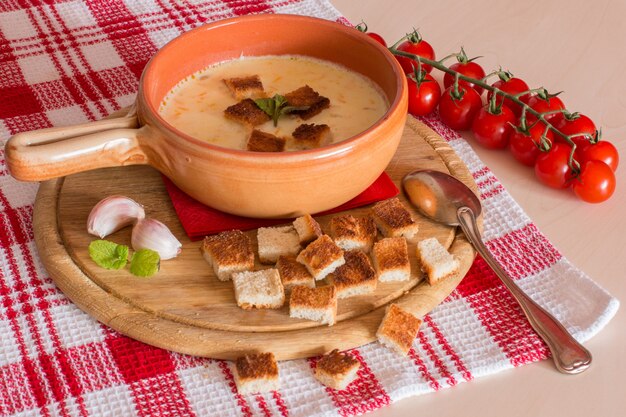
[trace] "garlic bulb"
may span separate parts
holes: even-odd
[[[102,200],[94,206],[89,215],[87,223],[88,233],[103,238],[127,226],[145,218],[145,212],[142,206],[133,200],[125,196],[113,195]]]
[[[132,229],[131,243],[134,250],[149,249],[156,251],[162,260],[166,260],[176,257],[181,251],[182,245],[171,232],[166,225],[157,220],[148,218],[140,220]]]

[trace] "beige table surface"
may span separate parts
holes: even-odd
[[[366,21],[372,31],[380,33],[391,44],[416,26],[441,57],[464,46],[468,54],[484,56],[478,61],[488,70],[500,65],[526,80],[532,86],[544,86],[551,91],[565,91],[562,96],[568,108],[588,114],[602,129],[604,136],[618,147],[623,161],[617,172],[618,184],[616,192],[610,200],[600,205],[590,205],[577,200],[572,193],[548,189],[535,180],[533,172],[519,165],[505,152],[474,148],[542,231],[565,256],[620,300],[626,302],[626,203],[626,50],[626,2],[622,0],[566,1],[490,1],[356,0],[333,0],[333,4],[352,22]],[[509,416],[592,416],[597,417],[626,416],[626,307],[622,306],[617,315],[603,331],[586,344],[594,356],[593,366],[582,375],[570,376],[559,374],[548,361],[504,372],[432,394],[414,397],[368,415],[379,417],[388,416]]]

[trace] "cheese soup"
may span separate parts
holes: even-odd
[[[333,142],[345,140],[365,130],[379,120],[388,109],[388,102],[379,87],[363,75],[326,61],[302,56],[279,56],[247,57],[216,64],[192,75],[183,80],[171,90],[162,102],[159,112],[166,121],[179,130],[189,135],[216,145],[236,149],[244,149],[253,128],[224,117],[224,109],[238,102],[223,80],[237,77],[260,76],[267,98],[277,94],[284,95],[306,85],[330,100],[330,107],[306,121],[295,115],[281,116],[276,127],[271,120],[254,128],[281,137],[290,138],[295,129],[304,123],[325,124],[330,127]],[[286,150],[297,149],[292,140],[287,139]]]

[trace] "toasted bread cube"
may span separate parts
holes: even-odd
[[[430,286],[434,284],[438,281],[446,278],[454,274],[458,273],[460,266],[459,260],[448,252],[440,243],[436,238],[429,238],[419,242],[417,246],[417,254],[420,261],[422,269],[427,275]]]
[[[258,248],[259,256],[261,263],[267,264],[276,263],[280,255],[296,255],[300,252],[301,248],[298,234],[292,225],[277,227],[260,227],[257,232]]]
[[[380,343],[403,356],[407,355],[417,334],[422,321],[394,304],[391,304],[387,309],[386,313],[377,331],[376,335]]]
[[[309,244],[297,257],[297,261],[303,264],[316,280],[321,280],[334,271],[338,267],[345,263],[343,252],[332,240],[328,235],[322,235],[314,241]]]
[[[276,264],[284,288],[287,293],[295,286],[298,285],[314,288],[315,286],[315,280],[311,274],[308,271],[305,266],[298,262],[297,261],[295,256],[280,256]]]
[[[409,239],[414,237],[418,230],[418,226],[412,218],[410,213],[398,198],[393,198],[376,203],[372,208],[372,216],[378,228],[385,237],[398,237],[403,236]]]
[[[277,362],[273,353],[268,353],[250,354],[239,358],[235,361],[233,369],[233,375],[239,394],[243,394],[260,393],[274,391],[280,389],[279,376],[279,372]]]
[[[319,322],[323,324],[333,325],[336,321],[337,305],[337,296],[336,287],[332,286],[326,286],[311,288],[304,286],[293,286],[289,301],[289,313],[291,318],[300,318]]]
[[[228,107],[224,112],[226,118],[243,124],[252,127],[262,124],[270,120],[269,115],[259,108],[253,100],[248,98]]]
[[[263,85],[258,75],[254,75],[250,76],[230,78],[222,80],[230,91],[235,99],[240,100],[248,98],[260,98],[265,95]]]
[[[373,220],[370,216],[364,217],[355,217],[350,215],[332,217],[330,227],[331,231],[331,235],[336,244],[344,250],[353,250],[357,249],[368,253],[371,249],[377,234],[376,226]]]
[[[302,124],[295,129],[292,134],[294,141],[293,146],[299,149],[311,149],[323,146],[332,142],[332,136],[329,125],[323,124]]]
[[[298,110],[291,113],[299,116],[304,120],[308,120],[330,106],[330,100],[326,97],[320,95],[308,85],[306,85],[284,95],[288,105],[296,107],[309,107],[305,110]]]
[[[315,378],[324,385],[337,390],[343,390],[358,377],[357,373],[360,367],[360,361],[345,353],[341,353],[336,349],[321,358],[317,363],[314,373]]]
[[[303,216],[299,217],[294,220],[293,224],[299,236],[300,242],[303,245],[305,245],[316,239],[323,234],[320,226],[309,213]]]
[[[346,298],[358,295],[367,294],[372,292],[376,289],[377,283],[376,274],[367,255],[363,251],[353,250],[344,252],[345,264],[339,267],[330,275],[332,284],[337,288],[337,294],[338,298]]]
[[[286,139],[255,129],[254,129],[251,134],[248,140],[246,149],[249,151],[264,152],[283,152],[285,148]]]
[[[284,96],[289,106],[298,107],[308,107],[313,105],[320,101],[323,97],[316,91],[308,85],[303,86],[284,95]]]
[[[284,289],[277,269],[265,269],[267,270],[237,272],[232,274],[232,278],[237,305],[243,309],[261,308],[274,309],[280,308],[284,304],[285,298]]]
[[[373,261],[378,277],[379,281],[383,282],[396,281],[404,281],[409,280],[411,271],[407,243],[405,239],[400,236],[395,238],[385,238],[375,243],[373,250]]]
[[[233,230],[210,236],[205,238],[201,247],[201,251],[205,259],[212,267],[217,277],[221,281],[227,281],[231,279],[231,273],[254,269],[254,254],[252,250],[250,239],[242,232],[238,230]]]

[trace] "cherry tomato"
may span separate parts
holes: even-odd
[[[384,46],[387,47],[387,43],[386,42],[382,36],[376,33],[372,32],[367,32],[366,34],[370,37],[378,42]]]
[[[581,150],[576,150],[576,158],[582,166],[586,162],[596,160],[604,162],[615,172],[619,163],[619,154],[615,146],[611,143],[607,141],[600,141],[595,144],[588,144],[583,146]]]
[[[407,77],[409,102],[408,109],[409,113],[416,116],[421,116],[426,115],[432,112],[440,101],[441,93],[441,89],[437,81],[429,74],[425,74],[424,79],[418,84],[413,77]]]
[[[476,79],[481,79],[485,77],[485,72],[483,68],[478,64],[472,61],[464,63],[459,62],[452,64],[449,68],[458,72],[463,75]],[[463,80],[459,80],[459,85],[468,86],[475,89],[479,95],[483,93],[483,88],[472,83]],[[444,88],[447,88],[453,84],[455,79],[453,75],[446,73],[444,77]]]
[[[476,114],[482,106],[482,102],[479,94],[474,89],[465,87],[459,86],[459,91],[462,96],[457,99],[452,96],[452,91],[454,87],[447,88],[442,95],[439,105],[439,109],[441,120],[450,127],[457,130],[465,130],[469,129]]]
[[[551,97],[547,100],[543,100],[538,96],[532,96],[527,103],[532,109],[540,113],[550,112],[552,111],[565,109],[565,106],[563,102],[559,97],[555,96]],[[563,117],[563,113],[553,113],[555,114],[544,115],[544,119],[552,124],[556,127],[560,122]]]
[[[528,133],[522,132],[517,129],[513,129],[509,137],[509,149],[514,158],[521,163],[528,166],[533,166],[541,152],[538,145],[540,144],[541,138],[545,130],[545,125],[542,123],[537,123],[530,127]],[[553,143],[553,135],[552,131],[548,131],[546,137]]]
[[[355,29],[365,34],[384,46],[387,47],[387,45],[383,37],[380,35],[376,33],[372,32],[368,32],[368,28],[367,24],[363,21],[360,22],[360,23],[355,26]]]
[[[571,148],[566,144],[556,142],[548,152],[542,152],[537,158],[535,165],[535,173],[538,179],[544,184],[554,188],[566,188],[569,184],[572,174],[571,170],[568,164]]]
[[[509,140],[509,135],[512,129],[512,125],[516,120],[515,116],[511,110],[503,105],[498,114],[489,113],[489,105],[481,108],[474,118],[472,125],[472,131],[476,140],[483,146],[490,149],[502,149],[506,147]]]
[[[506,81],[499,80],[491,85],[509,94],[514,95],[518,94],[525,91],[529,90],[527,83],[521,79],[517,78],[511,78]],[[509,99],[505,99],[504,104],[511,108],[515,115],[519,117],[521,114],[521,107]],[[530,98],[530,94],[527,94],[520,97],[519,99],[523,102],[527,103]],[[488,96],[488,100],[492,98],[493,93],[489,91]],[[498,97],[498,104],[500,104],[502,99]]]
[[[557,127],[564,135],[571,135],[581,133],[585,133],[594,136],[596,132],[596,127],[593,121],[588,117],[582,114],[581,114],[576,118],[569,120],[564,117]],[[580,148],[584,147],[590,143],[588,139],[583,136],[572,137],[572,141]],[[560,138],[558,139],[564,142],[564,139]]]
[[[413,32],[408,39],[399,45],[397,49],[401,51],[417,55],[432,60],[436,59],[434,50],[430,44],[422,39],[418,32]],[[418,67],[418,62],[406,57],[396,56],[396,58],[401,65],[406,75],[407,74],[413,73],[414,69]],[[429,65],[423,64],[421,68],[429,74],[433,68]]]
[[[585,162],[582,166],[580,174],[573,184],[574,193],[582,200],[591,203],[599,203],[605,201],[612,196],[616,186],[616,179],[613,170],[605,163],[601,161],[593,160]]]

